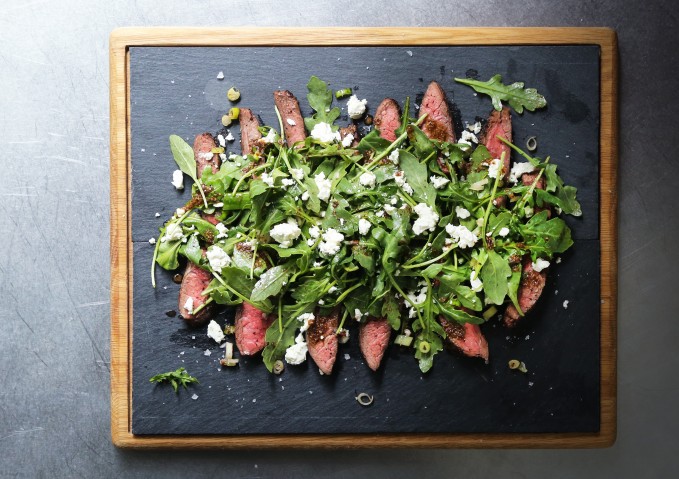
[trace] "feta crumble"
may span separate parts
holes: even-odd
[[[219,145],[222,147],[225,147],[226,145],[226,141],[223,135],[221,134],[220,133],[217,137]]]
[[[550,266],[550,262],[545,260],[541,258],[538,258],[537,262],[533,262],[532,265],[533,270],[537,272],[541,272],[542,271]]]
[[[372,224],[367,219],[363,218],[362,217],[359,221],[358,225],[359,229],[359,233],[362,235],[367,235],[369,232],[371,228]]]
[[[472,146],[472,143],[478,143],[478,139],[475,134],[467,130],[463,130],[461,136],[461,137],[458,141],[458,143],[468,144],[466,145]]]
[[[292,119],[291,118],[287,118],[286,121],[288,124],[288,125],[292,126],[296,126],[296,122]]]
[[[228,229],[224,224],[220,222],[215,225],[215,227],[218,231],[218,235],[214,238],[218,239],[222,238],[226,238],[228,233]]]
[[[434,231],[434,230],[439,219],[439,215],[427,205],[423,203],[420,203],[414,207],[414,212],[419,216],[413,225],[413,232],[417,235],[424,233],[426,231]]]
[[[188,297],[188,298],[184,304],[183,306],[184,308],[188,313],[189,314],[193,314],[194,304],[194,302],[193,297]]]
[[[506,237],[509,233],[509,229],[506,227],[502,227],[504,228],[501,228],[498,234],[502,237]]]
[[[330,124],[323,122],[318,122],[313,128],[310,133],[310,136],[316,140],[321,142],[328,143],[334,142],[340,140],[340,136],[339,132],[333,132]]]
[[[374,188],[375,186],[376,178],[375,174],[369,171],[367,171],[360,175],[359,180],[360,184],[363,186],[370,188]]]
[[[156,240],[155,238],[151,238],[147,241],[152,245],[156,244]]]
[[[356,321],[360,321],[364,315],[357,307],[354,312],[354,318]]]
[[[461,219],[465,219],[470,217],[470,212],[466,209],[464,207],[456,206],[455,211],[457,217]]]
[[[367,99],[359,100],[356,95],[352,95],[349,99],[347,103],[347,111],[349,115],[352,119],[359,119],[365,113],[366,109]]]
[[[208,325],[207,332],[207,336],[214,340],[215,342],[220,343],[226,338],[219,324],[212,319]]]
[[[261,176],[261,180],[270,187],[273,187],[274,185],[274,178],[267,173],[268,172],[263,172]]]
[[[480,292],[481,291],[483,287],[483,283],[482,282],[478,277],[477,273],[474,269],[471,273],[470,278],[470,283],[472,291],[476,292]]]
[[[436,176],[434,175],[430,177],[431,184],[432,183],[434,187],[434,188],[439,189],[443,188],[446,185],[451,181],[449,179],[442,176]]]
[[[355,138],[353,134],[351,133],[347,133],[341,142],[342,146],[346,148],[350,147]]]
[[[398,165],[399,163],[399,151],[400,150],[396,149],[389,154],[388,158],[393,164]]]
[[[184,189],[183,179],[183,175],[182,171],[178,169],[179,170],[174,170],[173,175],[172,184],[177,190],[181,190]]]
[[[300,329],[300,332],[304,332],[308,330],[309,326],[309,323],[314,320],[315,320],[315,315],[312,313],[304,313],[302,314],[296,318],[297,320],[303,323],[303,324]]]
[[[318,247],[321,253],[328,255],[333,255],[337,253],[340,249],[344,240],[344,235],[333,228],[329,228],[322,236],[323,240]]]
[[[166,234],[161,238],[161,242],[183,240],[184,236],[182,228],[179,224],[175,223],[170,223],[166,229]]]
[[[523,174],[532,172],[536,169],[531,163],[527,162],[515,162],[512,167],[510,172],[509,179],[510,183],[517,183],[520,179]]]
[[[289,248],[293,243],[301,234],[301,230],[295,221],[291,218],[285,223],[280,223],[274,226],[270,231],[270,236],[280,244],[281,248]]]
[[[317,226],[311,226],[313,227],[309,228],[309,233],[310,237],[315,239],[319,237],[321,233],[319,227]]]
[[[468,130],[476,135],[477,135],[481,132],[482,126],[480,122],[476,122],[473,124],[467,124],[467,130]]]
[[[206,256],[211,267],[216,273],[221,273],[222,269],[227,266],[231,263],[231,259],[223,249],[216,245],[212,245],[206,252]]]
[[[565,300],[563,303],[563,308],[566,309],[567,309],[569,304],[569,300]]]
[[[268,132],[266,136],[261,139],[264,143],[274,143],[276,140],[276,132],[272,127]]]
[[[306,360],[306,355],[308,351],[308,347],[306,342],[305,342],[302,334],[300,333],[295,339],[295,344],[287,348],[285,354],[285,361],[289,364],[294,365],[298,365],[302,363]]]
[[[466,227],[462,225],[456,226],[449,223],[446,227],[446,231],[454,242],[458,243],[458,245],[461,249],[470,248],[478,241],[478,237],[471,231]]]
[[[317,186],[319,191],[318,196],[319,199],[327,202],[331,194],[331,184],[332,186],[331,180],[326,178],[325,173],[321,172],[321,173],[314,176],[314,180]]]
[[[303,169],[299,168],[291,168],[289,171],[293,179],[301,181],[304,177],[304,173]]]
[[[499,174],[500,176],[502,173],[503,165],[501,160],[499,159],[493,159],[489,165],[488,168],[489,168],[488,175],[491,178],[497,178]]]
[[[229,132],[228,130],[227,135],[225,138],[227,141],[232,142],[236,139],[235,138],[232,134],[230,130]]]
[[[405,173],[399,170],[394,173],[394,179],[397,185],[407,194],[412,195],[413,191],[412,187],[407,183]]]
[[[217,79],[219,80],[223,80],[224,79],[224,75],[223,71],[219,71],[217,75]]]

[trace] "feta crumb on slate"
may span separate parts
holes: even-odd
[[[478,139],[475,134],[474,134],[467,130],[463,130],[461,136],[460,140],[458,140],[458,143],[466,144],[472,147],[472,143],[478,143]]]
[[[464,207],[456,206],[455,209],[456,216],[461,219],[466,219],[466,218],[470,217],[470,212],[466,209]]]
[[[156,244],[156,239],[154,238],[150,238],[148,241],[149,243],[153,245]]]
[[[535,168],[531,163],[527,162],[515,162],[512,167],[510,173],[509,177],[509,181],[513,183],[517,183],[523,174],[533,172]]]
[[[360,184],[369,188],[374,188],[376,180],[376,178],[375,174],[370,171],[367,171],[360,175],[359,180]]]
[[[435,212],[427,205],[423,203],[420,203],[414,207],[414,212],[419,216],[413,225],[413,232],[417,235],[421,234],[426,231],[434,231],[434,230],[439,219],[439,215]]]
[[[205,356],[211,356],[212,352],[211,350],[207,349],[206,349],[203,354]]]
[[[349,115],[352,119],[359,119],[365,113],[367,101],[366,99],[361,100],[360,101],[356,95],[352,95],[349,99],[347,103],[347,111]]]
[[[317,186],[319,191],[318,196],[319,199],[327,202],[330,196],[331,192],[331,184],[332,186],[331,180],[326,178],[325,173],[321,172],[321,173],[314,176],[314,180]]]
[[[563,308],[566,309],[567,309],[569,304],[569,300],[565,300],[563,303]]]
[[[279,243],[282,248],[289,248],[293,243],[301,234],[301,230],[295,221],[291,218],[285,223],[279,223],[272,228],[270,232],[270,236]]]
[[[350,361],[350,355],[347,353],[344,354],[344,359],[348,361],[349,359]]]
[[[310,136],[318,141],[329,143],[340,140],[340,136],[339,132],[333,132],[330,124],[323,122],[318,122],[313,128],[310,133]]]
[[[408,56],[412,57],[413,56],[413,52],[409,50],[408,50],[405,52],[409,55]]]
[[[498,234],[503,237],[506,237],[509,233],[509,229],[506,227],[502,227],[504,228],[501,228]]]
[[[287,118],[286,121],[290,126],[296,126],[296,122],[292,119],[291,118]]]
[[[308,347],[306,343],[302,334],[300,333],[295,339],[295,344],[287,348],[285,354],[285,361],[289,364],[294,365],[298,365],[306,360],[306,355],[308,351]]]
[[[557,257],[555,260],[556,265],[557,264],[561,263],[561,257]]]
[[[223,249],[216,245],[212,245],[206,252],[206,258],[207,258],[211,268],[217,273],[221,273],[222,269],[227,266],[231,263],[231,259]]]
[[[220,80],[224,79],[224,75],[223,71],[219,71],[219,73],[217,75],[217,79]]]
[[[162,215],[158,212],[156,212],[155,215],[156,218],[160,217]]]
[[[329,228],[322,236],[323,240],[318,247],[320,252],[327,255],[332,255],[337,254],[341,247],[344,240],[344,235],[332,228]]]
[[[194,393],[191,397],[192,400],[194,400],[198,399],[199,396],[198,395]]]
[[[193,297],[189,297],[183,306],[184,308],[189,314],[193,314],[194,304]]]
[[[450,180],[449,179],[442,176],[438,176],[434,175],[430,177],[430,180],[433,185],[436,189],[440,189],[450,182]]]
[[[541,258],[538,258],[537,262],[533,262],[532,265],[533,270],[537,271],[535,272],[540,272],[550,266],[550,262],[545,260]]]
[[[213,320],[212,319],[208,325],[207,332],[207,336],[214,340],[215,342],[220,343],[226,338],[222,330],[222,329],[216,321]]]
[[[367,235],[369,232],[371,228],[372,224],[367,219],[363,218],[362,217],[359,221],[358,225],[359,229],[359,233],[362,235]]]
[[[218,142],[221,147],[225,147],[226,143],[226,141],[223,135],[222,134],[218,134],[217,137]]]
[[[183,179],[183,175],[182,171],[178,169],[173,172],[173,178],[171,183],[177,190],[181,190],[184,189]]]
[[[228,131],[225,139],[230,142],[232,142],[236,139],[235,138],[232,134],[231,131]]]
[[[344,138],[343,138],[341,143],[343,147],[348,148],[346,147],[350,147],[355,138],[353,134],[351,133],[347,133]]]
[[[476,122],[473,124],[467,124],[467,130],[468,130],[476,135],[477,135],[481,132],[482,126],[480,122]]]

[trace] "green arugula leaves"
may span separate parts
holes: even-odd
[[[503,85],[501,75],[497,74],[489,80],[485,82],[472,79],[455,78],[455,81],[470,86],[477,92],[490,96],[494,108],[499,111],[502,109],[502,101],[506,101],[517,113],[521,114],[525,108],[531,111],[547,106],[546,99],[533,88],[524,88],[524,82],[516,82],[509,85]]]

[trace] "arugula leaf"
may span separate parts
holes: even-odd
[[[494,304],[501,305],[508,291],[507,278],[511,277],[511,269],[507,260],[494,251],[489,249],[488,254],[488,258],[481,269],[480,276],[484,286],[484,292],[488,301]]]
[[[181,249],[182,254],[188,259],[192,262],[198,265],[202,257],[202,253],[198,239],[195,233],[188,238],[187,242]]]
[[[203,199],[205,207],[208,206],[206,198],[200,182],[197,176],[197,169],[193,148],[185,142],[182,138],[177,135],[170,135],[169,139],[170,143],[170,147],[175,161],[181,171],[193,179],[194,183],[198,188]]]
[[[536,89],[532,88],[524,88],[524,82],[516,82],[509,85],[503,85],[501,74],[497,74],[489,80],[485,82],[472,79],[455,78],[455,81],[470,86],[479,93],[490,96],[495,109],[499,111],[502,109],[502,100],[507,101],[509,104],[517,113],[522,114],[524,107],[530,111],[545,107],[547,103],[544,97],[538,93]]]
[[[332,90],[328,89],[326,83],[315,76],[312,76],[307,85],[308,92],[307,97],[310,106],[316,113],[310,118],[304,118],[305,125],[308,131],[311,131],[316,124],[323,122],[333,124],[340,114],[340,109],[336,107],[331,109],[333,98]],[[335,126],[332,130],[336,130]]]
[[[483,324],[485,321],[481,318],[471,315],[464,311],[460,309],[456,308],[444,303],[436,302],[437,305],[441,313],[442,314],[452,320],[462,323]]]
[[[380,154],[386,150],[391,144],[391,142],[381,137],[377,129],[373,129],[366,135],[362,138],[357,146],[357,150],[361,152],[374,152],[375,156]]]
[[[393,295],[386,295],[382,306],[381,315],[382,317],[386,317],[392,329],[396,330],[400,329],[401,325],[401,313],[398,301],[397,301]]]
[[[566,251],[573,243],[570,230],[561,218],[554,218],[547,220],[548,216],[546,211],[543,211],[533,216],[526,224],[521,227],[521,232],[525,239],[525,242],[533,248],[540,248],[551,257],[555,253],[561,253]]]
[[[432,157],[437,151],[433,143],[420,128],[414,125],[408,125],[407,130],[410,144],[414,146],[417,157],[424,159]]]
[[[266,345],[262,353],[263,362],[269,372],[273,372],[273,366],[276,361],[284,358],[286,349],[294,344],[295,340],[295,333],[297,329],[302,324],[296,319],[297,315],[290,314],[285,322],[281,331],[278,321],[274,321],[267,330],[265,336]]]
[[[399,154],[399,164],[405,175],[407,183],[413,188],[413,198],[424,203],[436,210],[436,190],[431,183],[428,182],[428,172],[425,163],[420,163],[416,156],[402,149]]]
[[[253,288],[250,299],[255,302],[263,301],[264,300],[271,296],[277,295],[288,280],[290,275],[289,269],[286,264],[281,266],[275,266],[263,273]]]
[[[183,366],[174,371],[158,374],[150,378],[150,382],[158,384],[169,382],[177,394],[178,392],[178,386],[180,385],[187,389],[187,385],[200,382],[196,378],[189,375]]]
[[[159,246],[156,261],[161,267],[167,270],[173,270],[179,267],[178,255],[181,247],[184,244],[178,240],[176,241],[162,241]]]
[[[482,307],[482,303],[474,291],[470,287],[463,285],[458,285],[454,290],[457,296],[457,298],[463,306],[474,311],[481,311]]]

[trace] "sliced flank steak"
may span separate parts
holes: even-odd
[[[426,134],[428,138],[448,142],[455,142],[456,139],[453,127],[452,116],[450,111],[445,93],[441,87],[436,81],[432,81],[429,85],[424,95],[419,109],[420,117],[427,113],[427,116],[421,125],[422,131]]]
[[[522,271],[520,284],[518,290],[517,297],[519,305],[524,315],[531,310],[539,298],[544,288],[546,281],[546,269],[538,272],[533,269],[532,264],[532,260],[530,254],[526,254],[522,259]],[[506,308],[503,317],[503,323],[508,327],[515,327],[518,323],[521,317],[518,311],[514,305],[510,303]]]
[[[386,318],[371,318],[367,321],[359,325],[359,341],[360,349],[364,357],[369,368],[376,372],[380,365],[388,345],[392,329]]]
[[[253,113],[250,109],[245,108],[241,108],[239,115],[239,122],[241,130],[241,146],[242,154],[245,155],[250,154],[254,152],[254,148],[257,142],[262,136],[258,129],[260,125],[258,118]]]
[[[294,95],[289,90],[276,90],[274,93],[274,101],[281,117],[286,140],[288,145],[291,146],[304,141],[306,137],[304,121],[301,112],[298,101]]]
[[[395,130],[399,128],[401,120],[400,117],[400,108],[397,102],[390,98],[385,98],[379,105],[375,113],[373,120],[374,126],[378,130],[381,137],[389,141],[393,141],[396,140]]]
[[[493,109],[486,125],[480,136],[480,141],[488,150],[493,159],[501,159],[504,152],[503,169],[505,179],[508,176],[510,171],[510,147],[497,138],[498,136],[503,138],[512,143],[512,129],[511,114],[509,108],[505,106],[499,111]]]
[[[449,321],[440,315],[439,320],[446,334],[448,339],[460,352],[469,357],[479,357],[488,362],[489,353],[488,344],[478,325],[467,323],[461,324],[456,321]]]
[[[335,308],[328,316],[321,316],[317,310],[314,320],[309,321],[309,326],[306,335],[307,344],[309,353],[321,372],[326,375],[331,374],[336,358],[338,347],[338,342],[337,331],[339,323],[339,308]]]
[[[266,331],[273,321],[273,317],[255,307],[249,303],[245,302],[237,309],[235,321],[235,335],[236,345],[241,355],[254,355],[260,352],[264,348]]]

